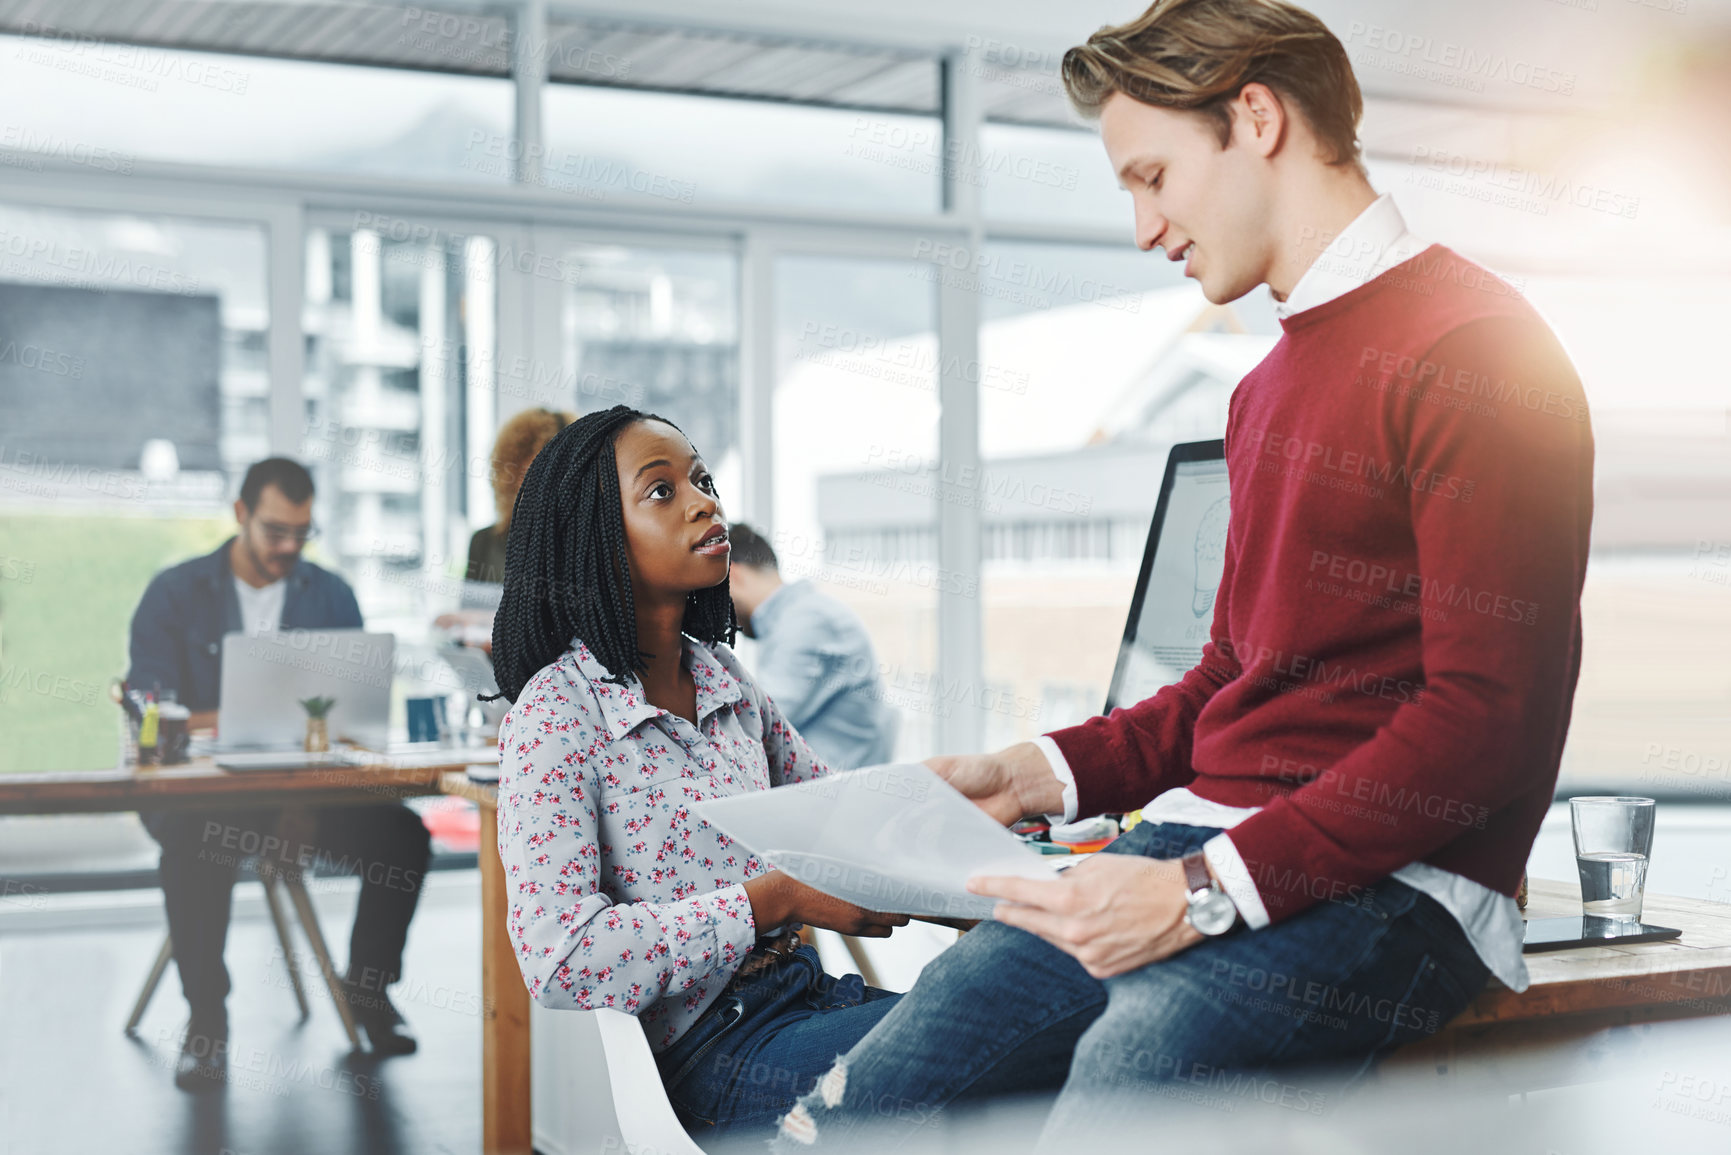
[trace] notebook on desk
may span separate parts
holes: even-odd
[[[339,767],[381,767],[395,769],[416,769],[441,766],[469,766],[471,776],[490,773],[492,781],[497,779],[498,752],[496,747],[442,747],[423,743],[394,745],[382,751],[348,747],[315,753],[296,751],[256,751],[217,753],[213,759],[219,768],[236,772],[297,770]]]
[[[357,765],[349,750],[331,750],[314,753],[300,751],[285,750],[281,751],[244,751],[215,754],[214,761],[218,768],[234,772],[281,771],[346,767]]]
[[[359,764],[378,765],[399,768],[420,768],[449,765],[482,768],[491,767],[496,778],[499,756],[496,744],[468,747],[441,746],[433,743],[394,744],[382,751],[355,750]]]

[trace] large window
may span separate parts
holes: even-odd
[[[1731,305],[1731,277],[1672,279],[1594,278],[1532,278],[1524,288],[1555,328],[1581,374],[1592,411],[1596,453],[1593,549],[1582,599],[1583,661],[1561,779],[1564,792],[1622,790],[1731,800],[1731,599],[1731,400],[1713,337]],[[1665,340],[1631,340],[1632,335],[1663,333]]]
[[[562,403],[581,413],[625,403],[675,421],[710,465],[725,498],[737,499],[741,485],[738,420],[738,259],[729,251],[690,251],[574,241],[561,249],[560,316],[561,378],[568,395]]]
[[[1130,199],[1118,184],[1097,132],[990,123],[982,126],[980,153],[970,171],[980,190],[982,208],[987,218],[1129,228]]]
[[[937,681],[937,595],[945,576],[936,568],[938,363],[931,267],[913,262],[825,257],[785,257],[775,262],[776,378],[774,401],[774,539],[785,580],[808,579],[858,612],[876,649],[882,693],[898,719],[897,756],[914,759],[935,753],[936,720],[945,712],[973,708],[970,686],[943,692]]]
[[[65,212],[6,203],[0,210],[0,572],[0,770],[95,769],[116,764],[119,714],[108,699],[108,681],[126,673],[128,624],[140,596],[155,571],[216,547],[234,528],[227,501],[245,465],[268,452],[268,399],[265,235],[258,226],[135,214]]]
[[[1731,278],[1700,258],[1699,240],[1714,233],[1714,213],[1695,192],[1705,184],[1657,139],[1565,141],[1543,165],[1493,164],[1467,157],[1445,137],[1414,133],[1404,163],[1373,162],[1376,187],[1394,193],[1414,231],[1492,266],[1525,295],[1555,330],[1581,377],[1591,409],[1595,447],[1595,503],[1592,548],[1582,600],[1583,656],[1559,787],[1561,793],[1620,791],[1731,801],[1731,617],[1731,395],[1714,338],[1731,303]],[[1607,269],[1607,252],[1640,254],[1644,271]],[[1593,270],[1572,276],[1536,271],[1559,266]]]
[[[319,482],[314,517],[327,532],[324,550],[354,588],[370,628],[395,632],[401,639],[422,639],[435,612],[455,607],[470,529],[493,521],[488,460],[495,420],[498,242],[489,235],[400,228],[386,220],[370,228],[310,230],[306,256],[306,421],[301,453]]]
[[[1159,255],[1114,249],[999,243],[988,248],[983,262],[980,396],[981,438],[988,502],[983,508],[984,676],[1013,699],[1037,704],[1033,710],[985,715],[988,746],[1019,740],[1096,715],[1103,705],[1166,459],[1172,444],[1222,436],[1228,396],[1239,378],[1272,344],[1262,309],[1212,306]]]

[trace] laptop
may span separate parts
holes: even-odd
[[[275,631],[254,638],[238,632],[223,636],[217,754],[245,751],[299,751],[304,745],[307,718],[301,700],[319,696],[336,699],[327,717],[330,741],[348,741],[380,751],[387,747],[395,636],[356,629]]]
[[[1223,439],[1175,444],[1168,457],[1134,594],[1103,711],[1145,700],[1163,687],[1178,681],[1200,661],[1202,650],[1209,639],[1215,601],[1223,570],[1229,513],[1229,491]]]

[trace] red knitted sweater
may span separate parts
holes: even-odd
[[[1439,245],[1341,297],[1283,321],[1284,337],[1233,393],[1226,436],[1231,512],[1225,566],[1208,643],[1198,666],[1148,700],[1052,735],[1076,774],[1081,815],[1133,809],[1177,785],[1224,805],[1266,807],[1230,831],[1274,922],[1322,900],[1345,900],[1409,863],[1421,860],[1512,895],[1553,794],[1580,663],[1580,602],[1591,524],[1593,442],[1583,390],[1570,362],[1543,320],[1509,285]]]

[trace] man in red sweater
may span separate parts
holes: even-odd
[[[1183,679],[1140,704],[993,754],[934,759],[931,765],[998,819],[1144,810],[1144,823],[1055,882],[976,878],[974,890],[1003,899],[996,915],[930,966],[910,993],[782,1122],[781,1143],[797,1145],[886,1118],[907,1130],[960,1099],[1059,1089],[1046,1138],[1086,1133],[1182,1089],[1209,1097],[1310,1095],[1271,1072],[1309,1063],[1362,1071],[1384,1052],[1440,1028],[1494,975],[1517,990],[1527,985],[1514,892],[1554,788],[1580,662],[1579,598],[1588,554],[1593,444],[1581,384],[1553,334],[1513,288],[1447,249],[1414,239],[1392,201],[1371,189],[1357,152],[1362,101],[1343,47],[1316,17],[1281,0],[1159,0],[1135,22],[1102,30],[1064,57],[1064,79],[1075,106],[1098,119],[1109,160],[1133,198],[1139,247],[1163,250],[1219,304],[1269,285],[1285,334],[1232,395],[1225,441],[1231,488],[1228,545],[1208,646]]]

